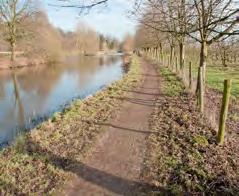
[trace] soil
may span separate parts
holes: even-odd
[[[67,185],[63,195],[136,195],[144,183],[140,179],[140,175],[144,157],[146,146],[146,137],[150,134],[148,120],[153,110],[155,102],[159,92],[158,84],[159,85],[157,73],[153,65],[142,61],[143,67],[144,79],[141,86],[130,93],[131,96],[127,97],[120,97],[123,101],[121,110],[117,114],[114,119],[111,119],[108,123],[100,124],[104,130],[104,134],[96,143],[90,155],[82,163],[81,167],[75,168],[77,174],[71,182]]]

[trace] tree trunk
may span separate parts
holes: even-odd
[[[206,67],[207,60],[208,50],[208,46],[206,42],[202,42],[201,45],[200,58],[200,62],[199,66],[203,68],[203,78],[202,78],[204,83],[205,83]],[[196,92],[199,91],[199,85],[200,79],[198,74],[197,85]]]
[[[208,52],[208,46],[206,42],[205,41],[201,43],[200,59],[200,67],[204,68],[203,69],[203,81],[205,84],[206,67]]]
[[[192,77],[192,63],[190,60],[189,69],[189,88],[192,89],[192,82],[193,84]]]
[[[174,46],[171,46],[170,49],[170,66],[173,66],[174,53],[176,52],[174,52],[175,50]]]
[[[206,76],[205,78],[206,72],[206,66],[208,51],[208,46],[206,42],[202,42],[201,44],[200,59],[200,64],[198,74],[197,83],[196,94],[198,98],[198,102],[199,106],[201,112],[203,112],[204,108],[204,98],[205,86],[205,82]]]
[[[170,56],[166,56],[169,58],[167,58],[168,62],[167,61],[168,65],[166,66],[170,67]]]
[[[157,60],[157,48],[154,48],[154,59]]]
[[[204,89],[203,74],[203,67],[199,67],[198,70],[197,88],[196,92],[197,100],[197,104],[199,108],[201,113],[205,112],[204,111]]]
[[[198,69],[199,73],[198,75],[199,77],[199,94],[198,96],[199,100],[199,104],[200,112],[203,113],[204,111],[204,88],[205,90],[204,85],[203,77],[204,69],[203,67],[199,67],[199,71]]]
[[[15,62],[16,54],[15,53],[16,45],[13,41],[13,43],[11,43],[11,62],[14,63]]]
[[[226,51],[223,51],[223,53],[222,62],[224,67],[227,67],[226,60],[227,56],[226,58]]]
[[[178,73],[178,58],[179,57],[175,56],[175,65],[176,73]]]
[[[160,52],[158,48],[157,49],[157,59],[159,63],[161,60],[160,56]]]
[[[161,42],[159,46],[160,48],[160,57],[162,61],[163,59],[163,49],[162,44]]]
[[[24,110],[24,108],[22,102],[20,98],[19,88],[18,87],[17,80],[15,72],[13,72],[12,75],[12,77],[14,89],[15,99],[17,105],[18,103],[18,122],[20,126],[23,126],[25,121]]]
[[[180,58],[179,56],[180,60],[179,58],[180,64],[180,69],[182,70],[184,68],[185,56],[185,44],[182,42],[180,42],[179,44],[179,48],[180,52],[179,50]]]

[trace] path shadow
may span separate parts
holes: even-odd
[[[141,89],[154,90],[159,90],[161,88],[157,88],[147,87],[138,87],[136,88]]]
[[[97,169],[89,166],[81,162],[77,161],[73,159],[62,157],[54,154],[47,149],[43,148],[38,144],[30,140],[27,144],[25,151],[28,155],[36,157],[39,159],[41,157],[47,158],[47,162],[52,165],[56,167],[65,171],[71,172],[75,174],[80,178],[84,180],[116,194],[123,195],[138,195],[144,190],[149,190],[156,189],[152,185],[135,181],[128,180]],[[80,191],[80,186],[79,189]]]
[[[137,74],[137,75],[149,77],[159,77],[159,75],[147,74]]]
[[[150,93],[138,91],[132,90],[128,91],[130,90],[122,90],[125,92],[129,92],[134,93],[147,95],[158,96],[163,95],[159,93]]]
[[[100,122],[96,122],[88,120],[82,120],[82,122],[91,123],[92,123],[96,125],[102,126],[106,126],[115,128],[120,129],[125,131],[129,131],[143,134],[157,134],[159,133],[155,131],[145,130],[140,130],[131,128],[125,127],[120,126],[109,123]]]
[[[126,97],[120,97],[112,96],[111,98],[122,100],[127,101],[131,103],[141,105],[150,107],[154,107],[157,100],[158,99],[142,99],[138,98]]]

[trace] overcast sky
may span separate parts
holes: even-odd
[[[127,17],[127,12],[133,5],[132,0],[109,0],[108,6],[101,6],[97,9],[91,10],[89,14],[83,14],[79,15],[79,10],[72,8],[57,8],[49,5],[52,4],[56,4],[57,0],[44,0],[44,6],[47,12],[50,21],[54,26],[62,28],[63,30],[70,31],[74,30],[78,22],[81,21],[89,25],[99,32],[105,34],[110,35],[117,38],[122,40],[124,36],[128,33],[133,34],[135,31],[136,26],[134,21],[133,21]]]

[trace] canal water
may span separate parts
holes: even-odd
[[[49,117],[55,112],[60,111],[66,107],[76,99],[83,99],[90,95],[92,95],[104,87],[121,78],[124,73],[122,56],[118,55],[111,55],[113,56],[95,57],[68,57],[64,62],[64,63],[52,65],[45,65],[11,71],[0,71],[0,146],[6,145],[12,142],[20,134],[24,131],[33,127]]]

